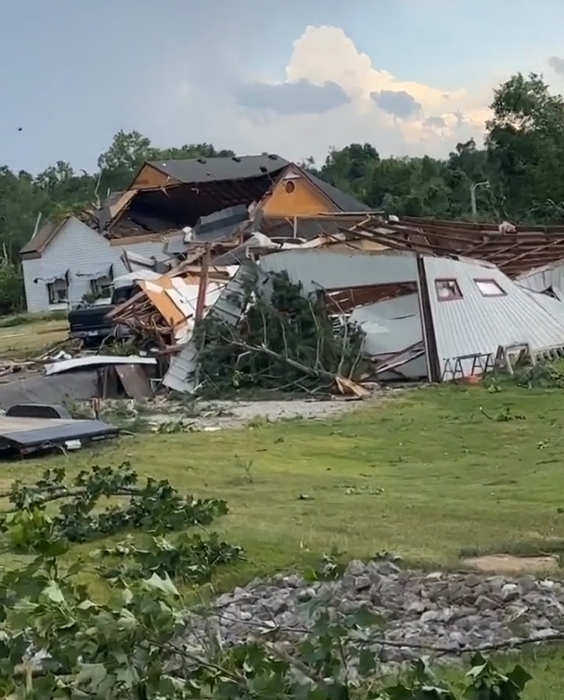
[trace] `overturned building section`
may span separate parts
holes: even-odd
[[[540,292],[511,279],[492,263],[419,254],[415,252],[391,250],[360,250],[348,247],[336,245],[264,252],[257,262],[247,259],[239,265],[221,269],[207,263],[180,276],[139,282],[140,292],[113,314],[116,322],[134,324],[139,334],[151,334],[168,359],[162,384],[176,392],[193,393],[203,386],[221,385],[223,390],[262,387],[316,392],[315,386],[361,395],[361,384],[407,381],[447,381],[482,375],[505,362],[507,355],[520,348],[533,357],[549,356],[564,349],[564,304],[558,296]]]

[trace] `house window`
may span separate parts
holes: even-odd
[[[65,279],[58,279],[53,282],[47,284],[48,296],[50,305],[55,305],[69,302],[68,301],[68,285]]]
[[[475,279],[474,281],[482,295],[487,297],[504,296],[505,292],[494,279]]]
[[[112,293],[112,279],[106,275],[96,279],[90,281],[90,285],[91,289],[91,293],[94,297],[98,299],[103,298],[110,298]]]
[[[440,301],[446,301],[462,299],[462,294],[456,279],[436,279],[435,283],[437,298]]]
[[[285,183],[285,187],[286,193],[290,194],[294,192],[295,190],[295,185],[293,181],[289,180]]]

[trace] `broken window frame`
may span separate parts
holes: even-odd
[[[457,280],[456,278],[439,278],[434,280],[435,286],[435,293],[439,302],[443,302],[454,301],[463,299],[463,295]],[[452,285],[454,288],[454,293],[448,296],[441,296],[440,293],[441,289],[448,289],[447,285]],[[443,287],[440,285],[446,285]]]
[[[496,297],[500,297],[508,295],[505,291],[495,279],[491,278],[474,278],[474,282],[478,290],[482,296],[487,298]],[[490,285],[495,288],[495,291],[484,291],[481,285]]]
[[[63,277],[50,282],[46,283],[49,306],[56,306],[69,303],[69,286],[67,282]],[[64,297],[60,295],[61,293],[65,296]]]
[[[90,280],[90,290],[92,295],[99,299],[111,299],[113,283],[112,279],[110,275],[105,275],[100,277]]]

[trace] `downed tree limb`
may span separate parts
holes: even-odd
[[[332,373],[321,368],[315,369],[307,366],[293,359],[272,350],[263,344],[259,345],[251,345],[239,340],[233,339],[232,344],[248,352],[260,352],[265,354],[273,359],[283,362],[303,373],[309,376],[316,377],[323,377],[329,379],[337,388],[342,395],[353,395],[359,398],[365,398],[369,396],[370,392],[352,380]]]

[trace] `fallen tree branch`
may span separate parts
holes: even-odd
[[[28,489],[35,496],[42,496],[43,493],[48,494],[42,497],[41,504],[44,504],[66,498],[70,498],[87,495],[90,491],[85,487],[79,487],[71,489],[61,489],[56,491],[46,486],[45,489]],[[140,495],[144,489],[136,487],[121,487],[111,491],[111,496],[129,496]],[[13,492],[0,493],[0,498],[9,499]],[[21,510],[16,507],[8,510],[3,510],[2,513],[12,513]]]

